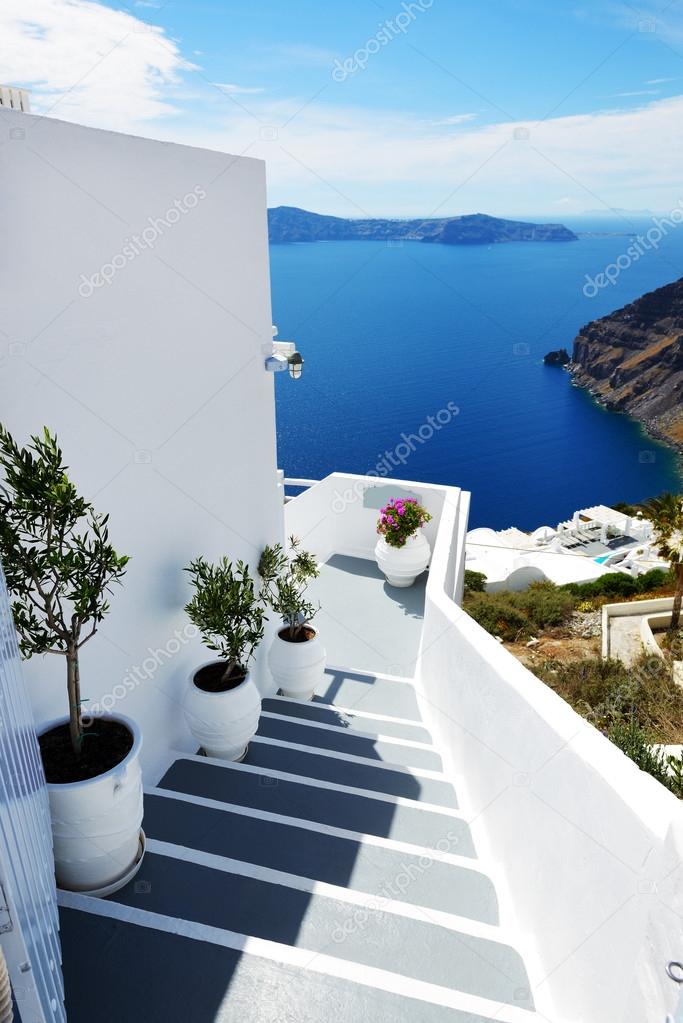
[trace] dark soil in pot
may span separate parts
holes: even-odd
[[[230,691],[238,686],[245,680],[247,673],[243,668],[237,667],[232,670],[229,676],[225,677],[226,664],[223,660],[209,664],[200,669],[194,674],[193,681],[195,686],[202,691],[210,693],[218,693]]]
[[[80,756],[76,757],[73,751],[68,723],[61,724],[51,729],[38,738],[47,783],[63,784],[87,780],[107,772],[122,762],[131,750],[135,739],[127,726],[117,720],[94,719],[83,735]]]
[[[312,640],[316,635],[316,630],[309,626],[305,626],[304,628],[300,629],[292,636],[289,627],[285,627],[278,632],[278,637],[287,642],[294,643],[300,643]]]

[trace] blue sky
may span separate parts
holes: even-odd
[[[4,0],[0,14],[0,78],[32,88],[34,110],[70,120],[250,155],[267,160],[270,200],[343,215],[445,215],[480,210],[503,215],[576,213],[615,206],[667,212],[683,198],[683,0],[661,3],[542,3],[535,0],[344,0],[241,3],[144,0],[123,4],[70,0]]]

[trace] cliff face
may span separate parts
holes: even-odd
[[[585,387],[606,407],[626,412],[643,422],[652,434],[674,444],[683,452],[683,279],[648,294],[617,312],[593,322],[582,328],[574,343],[571,369],[576,383]]]
[[[268,211],[269,236],[271,243],[303,242],[331,240],[409,240],[457,245],[478,244],[491,244],[514,241],[576,241],[576,235],[564,226],[556,224],[539,224],[511,221],[479,214],[450,218],[414,220],[370,219],[353,220],[317,214],[293,207],[277,207]]]

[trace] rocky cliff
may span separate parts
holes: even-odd
[[[683,279],[645,295],[630,305],[582,328],[574,343],[571,368],[575,381],[586,388],[606,407],[628,413],[641,421],[652,434],[674,444],[683,452]]]
[[[492,244],[516,241],[575,241],[577,236],[561,224],[538,224],[501,219],[482,214],[476,214],[452,218],[409,220],[375,219],[348,219],[317,214],[293,207],[282,206],[268,210],[269,235],[271,243],[302,242],[336,240],[377,240],[381,241],[408,240],[456,245]]]

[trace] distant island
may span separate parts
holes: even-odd
[[[683,279],[647,294],[629,305],[583,327],[574,342],[570,369],[576,383],[588,389],[593,396],[607,408],[628,413],[642,422],[651,434],[675,446],[683,453]]]
[[[576,234],[561,224],[540,224],[502,219],[479,213],[449,218],[427,219],[349,219],[313,213],[296,207],[281,206],[268,210],[269,240],[275,244],[302,242],[351,240],[394,241],[415,241],[456,245],[486,245],[510,242],[566,242],[578,240]]]

